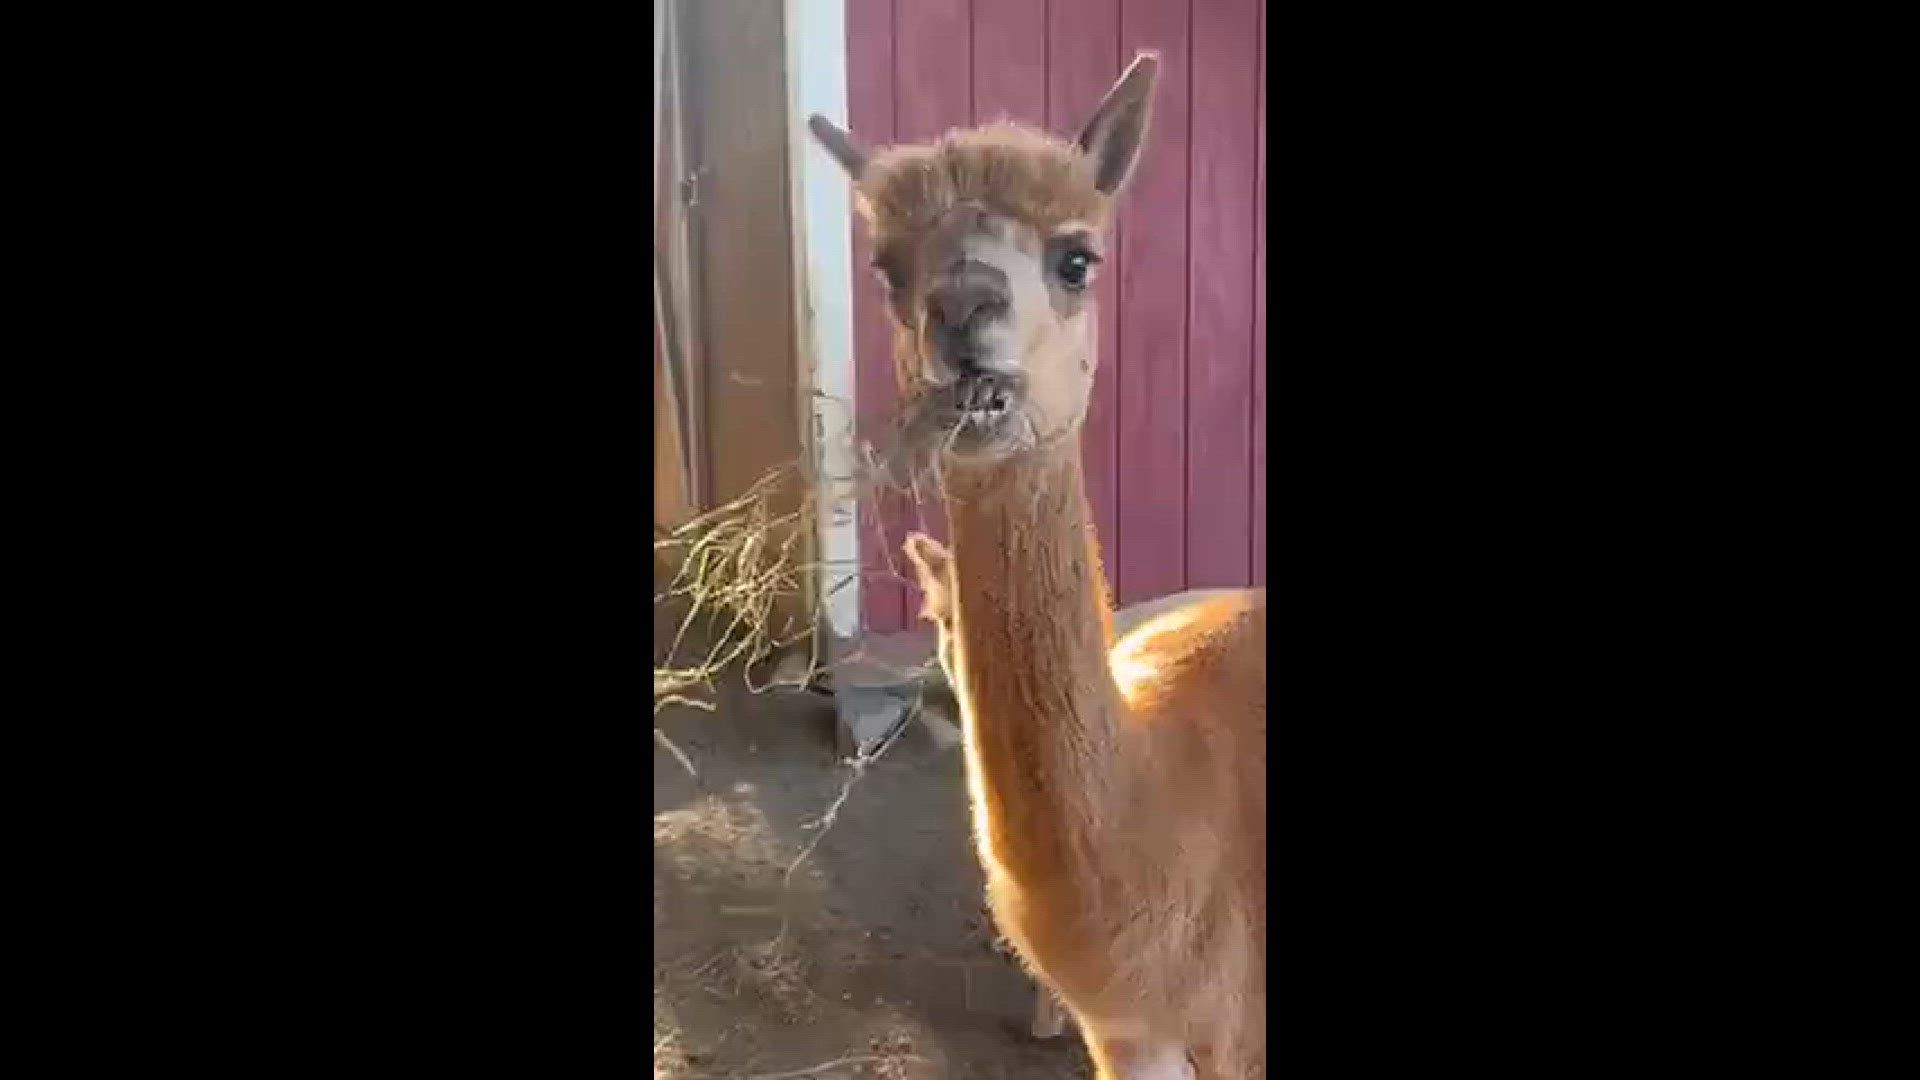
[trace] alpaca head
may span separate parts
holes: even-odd
[[[870,150],[817,114],[809,122],[814,135],[849,173],[871,237],[874,270],[887,295],[902,401],[932,417],[951,461],[993,462],[1076,435],[1090,399],[1096,360],[1091,282],[1099,264],[1113,200],[1133,169],[1145,136],[1158,64],[1156,55],[1142,52],[1111,89],[1075,140],[1068,142],[1010,122],[950,132],[931,143]]]

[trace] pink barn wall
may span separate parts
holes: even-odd
[[[854,132],[873,144],[929,139],[947,128],[1007,116],[1071,134],[1138,49],[1158,48],[1163,60],[1154,124],[1142,164],[1125,194],[1107,265],[1095,289],[1100,308],[1098,377],[1083,436],[1089,494],[1111,587],[1121,605],[1189,588],[1265,583],[1265,0],[847,0],[849,119]],[[894,496],[877,500],[863,523],[863,616],[867,629],[887,632],[911,626],[918,608],[918,592],[900,577],[899,541],[909,527],[944,535],[945,524],[931,494],[922,506]],[[876,439],[895,393],[883,299],[872,282],[856,278],[854,302],[858,408],[865,438]],[[857,225],[853,265],[862,269],[871,256]]]

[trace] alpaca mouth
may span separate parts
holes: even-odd
[[[965,438],[969,435],[986,436],[1002,425],[1018,402],[1019,388],[1012,379],[1004,375],[981,373],[961,377],[943,391],[945,409],[955,429],[956,438]]]
[[[970,423],[979,424],[991,422],[1003,417],[1009,404],[1010,390],[1000,381],[991,376],[975,376],[961,381],[956,404],[963,418]]]
[[[921,385],[922,392],[910,400],[897,422],[893,445],[883,456],[892,463],[926,461],[943,454],[964,459],[991,458],[1020,447],[1023,431],[1031,435],[1031,420],[1026,416],[1024,379],[1020,372],[989,372],[977,370],[943,386]]]

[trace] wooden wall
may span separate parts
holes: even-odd
[[[707,463],[709,505],[719,505],[745,492],[770,469],[795,460],[802,452],[799,368],[793,306],[794,275],[790,197],[787,185],[788,117],[782,5],[761,0],[701,0],[680,5],[687,25],[686,71],[691,159],[698,176],[689,215],[695,237],[704,416],[701,431]]]
[[[1095,292],[1100,309],[1098,378],[1084,434],[1090,498],[1115,600],[1125,604],[1195,587],[1265,583],[1265,325],[1265,0],[847,0],[849,121],[854,132],[871,143],[922,141],[949,128],[1008,116],[1072,135],[1138,49],[1159,49],[1163,64],[1149,145],[1120,208],[1111,254]],[[908,526],[945,533],[936,508],[887,497],[862,521],[863,619],[870,630],[889,631],[911,625],[918,608],[918,592],[890,573]],[[858,411],[870,439],[891,410],[895,392],[883,300],[874,284],[857,274],[854,286]],[[857,226],[852,265],[868,265],[867,238]]]
[[[668,33],[667,48],[655,43],[661,130],[678,135],[656,146],[656,321],[655,408],[656,525],[670,525],[739,497],[769,473],[797,461],[806,446],[803,371],[796,332],[794,230],[789,174],[790,109],[786,76],[785,4],[764,0],[664,0],[656,9],[656,34]],[[770,499],[777,514],[798,508],[799,485],[785,483]],[[784,596],[775,607],[780,614],[803,615],[806,599]],[[674,379],[669,378],[661,357],[679,357]],[[673,349],[662,348],[663,332],[679,337]],[[674,469],[687,473],[687,483],[675,483]]]

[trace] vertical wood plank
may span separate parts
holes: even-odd
[[[1266,99],[1267,66],[1265,4],[1262,0],[1260,15],[1257,118],[1256,256],[1254,274],[1253,389],[1251,405],[1253,430],[1252,523],[1252,583],[1263,587],[1267,581],[1267,523],[1268,503],[1266,498],[1267,416],[1267,375],[1269,364],[1266,327],[1267,164]]]
[[[782,8],[749,0],[716,0],[699,6],[689,24],[687,70],[693,81],[689,95],[706,119],[698,135],[699,201],[691,219],[700,254],[697,273],[707,381],[702,403],[712,503],[718,506],[745,493],[771,470],[799,456],[802,444],[796,413],[798,370],[792,300],[794,285],[791,204],[784,173],[788,152]],[[796,507],[798,492],[789,486],[775,498],[776,513]],[[718,57],[736,57],[739,66],[722,69]]]
[[[971,123],[972,73],[970,0],[913,0],[897,5],[897,58],[895,70],[896,116],[896,141],[917,142],[929,140],[954,127],[965,127]]]
[[[1189,10],[1186,0],[1128,0],[1121,5],[1121,54],[1129,59],[1138,48],[1155,48],[1161,52],[1161,73],[1147,145],[1120,210],[1128,222],[1120,260],[1118,338],[1124,344],[1117,388],[1119,498],[1117,567],[1118,603],[1127,604],[1179,591],[1185,586],[1186,388],[1189,89],[1190,85]]]
[[[1193,0],[1188,262],[1189,315],[1187,344],[1186,587],[1244,586],[1251,581],[1252,487],[1251,421],[1253,292],[1255,241],[1256,124],[1259,14],[1256,0]]]
[[[1006,118],[1036,126],[1046,125],[1046,32],[1047,10],[1045,0],[973,0],[972,93],[972,121],[978,125]]]
[[[1130,207],[1123,203],[1108,242],[1108,262],[1095,278],[1094,294],[1097,316],[1095,346],[1095,382],[1082,437],[1087,492],[1111,594],[1118,596],[1117,570],[1120,545],[1117,513],[1122,492],[1118,471],[1118,390],[1123,354],[1118,321],[1121,254]],[[1075,136],[1119,74],[1121,60],[1119,38],[1119,0],[1048,0],[1046,29],[1047,73],[1045,122],[1049,130],[1069,138]]]
[[[871,146],[885,145],[894,139],[894,41],[893,0],[845,0],[849,126],[854,134]],[[867,270],[873,254],[864,223],[856,222],[852,241],[854,336],[856,359],[856,408],[858,437],[877,444],[884,436],[897,394],[891,359],[890,330],[882,299]],[[907,618],[904,588],[888,569],[901,561],[896,552],[900,537],[887,535],[888,518],[898,516],[895,496],[879,493],[860,499],[860,518],[862,625],[869,631],[892,632],[904,626]]]
[[[970,126],[973,121],[973,37],[975,30],[971,0],[914,0],[897,5],[895,88],[896,140],[903,142],[926,142],[953,128]],[[908,528],[920,529],[944,541],[948,537],[945,516],[936,491],[922,488],[918,504],[906,501],[899,536]],[[905,618],[909,624],[915,619],[923,599],[916,584],[910,581],[905,585]]]
[[[654,511],[653,522],[656,527],[675,528],[689,520],[695,515],[686,489],[679,418],[680,402],[669,386],[663,345],[664,329],[658,314],[652,322],[654,383],[653,411],[654,441]]]

